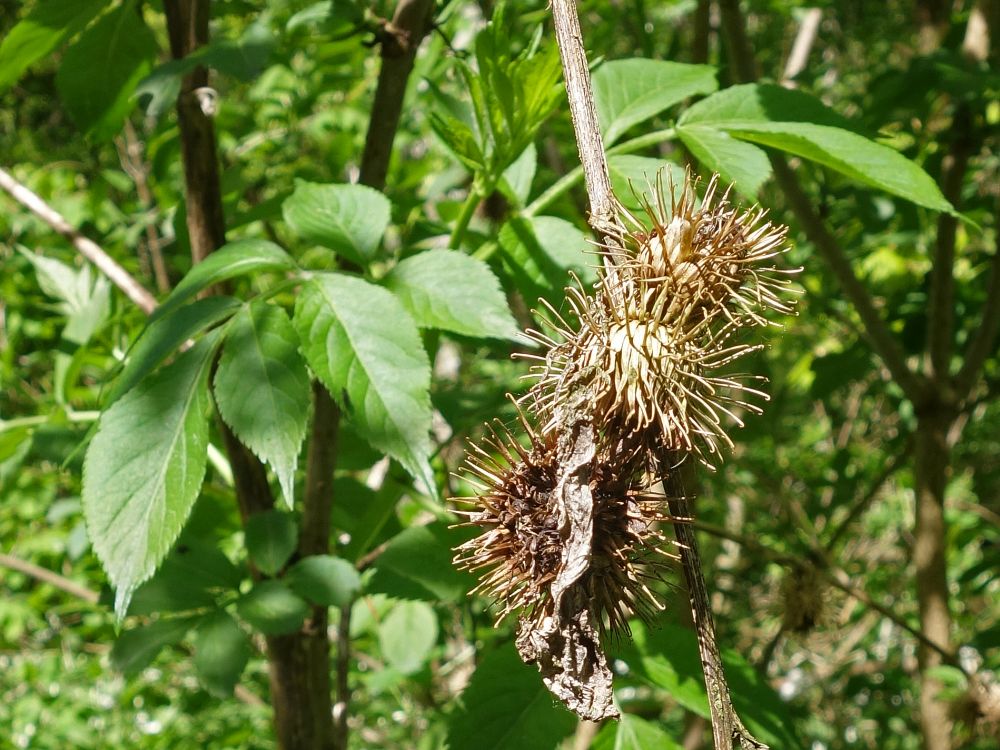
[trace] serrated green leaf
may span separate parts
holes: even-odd
[[[143,379],[171,354],[190,338],[226,319],[243,305],[235,298],[223,296],[210,296],[177,308],[172,312],[149,323],[130,350],[124,367],[118,377],[105,403],[105,409]]]
[[[714,92],[717,88],[716,71],[713,66],[688,64],[646,59],[635,58],[608,62],[600,66],[593,76],[595,102],[605,145],[611,145],[632,127],[662,112],[671,106],[689,97]]]
[[[476,748],[480,750],[494,750],[553,749],[578,725],[575,716],[556,704],[535,668],[522,663],[511,644],[484,655],[459,699],[461,707],[450,716],[448,724],[448,746],[454,750]]]
[[[319,244],[360,265],[367,265],[375,256],[383,234],[389,223],[391,205],[383,194],[367,186],[343,184],[320,184],[297,180],[294,192],[283,203],[284,219],[301,239]]]
[[[537,150],[532,142],[522,153],[503,173],[498,184],[499,190],[518,207],[526,206],[531,190],[531,186],[537,167]]]
[[[431,606],[423,602],[415,601],[403,601],[396,604],[379,626],[379,641],[382,654],[390,665],[404,674],[411,674],[419,670],[426,661],[437,640],[438,627],[436,614]]]
[[[199,678],[208,691],[220,697],[227,697],[231,695],[251,655],[251,649],[247,636],[232,616],[223,611],[216,611],[203,619],[197,627],[194,637],[194,662]]]
[[[193,625],[193,618],[184,617],[180,618],[162,618],[147,624],[142,624],[121,633],[112,648],[110,656],[112,667],[129,677],[136,675],[152,662],[160,651],[166,646],[175,644],[181,641]]]
[[[95,436],[88,449],[84,463],[82,502],[88,530],[94,549],[116,590],[115,613],[123,617],[135,587],[150,577],[176,540],[200,491],[207,461],[209,397],[207,380],[209,367],[218,338],[210,334],[170,365],[142,382],[103,413]]]
[[[680,750],[681,746],[657,724],[630,714],[623,714],[617,722],[606,722],[591,746],[591,750],[672,750]]]
[[[212,543],[196,539],[187,539],[184,535],[152,577],[138,588],[133,595],[128,611],[130,616],[155,614],[163,612],[180,612],[207,607],[214,603],[219,593],[228,593],[237,590],[244,574]]]
[[[587,285],[596,279],[595,267],[599,261],[584,233],[574,225],[564,219],[548,216],[535,216],[530,218],[514,217],[504,224],[498,235],[504,267],[528,301],[544,297],[551,300],[563,297],[563,289],[572,282],[571,271]]]
[[[734,183],[736,192],[751,200],[756,198],[762,186],[770,177],[772,172],[771,165],[766,153],[757,146],[734,138],[724,131],[705,126],[691,125],[689,126],[678,126],[677,131],[679,137],[696,159],[711,170],[719,173],[724,184]]]
[[[34,3],[27,14],[6,34],[0,47],[0,94],[20,77],[30,66],[50,53],[63,42],[84,27],[108,4],[108,0],[48,0]]]
[[[237,604],[237,611],[240,617],[265,635],[280,635],[295,632],[301,627],[309,613],[309,604],[286,586],[282,581],[268,580],[257,583]]]
[[[156,38],[142,20],[133,1],[126,1],[116,9],[106,14],[86,30],[66,51],[56,77],[56,84],[60,97],[73,119],[80,128],[99,139],[109,139],[119,131],[123,121],[133,106],[132,97],[137,85],[150,71],[157,49]]]
[[[220,414],[243,444],[275,472],[289,509],[294,505],[294,479],[299,453],[307,431],[307,417],[311,393],[309,375],[299,351],[298,337],[285,311],[277,306],[261,303],[247,306],[237,314],[229,328],[214,381],[214,395]]]
[[[732,122],[724,124],[726,131],[735,137],[778,149],[817,162],[865,185],[879,189],[936,211],[954,212],[952,205],[944,197],[934,180],[920,167],[893,149],[867,139],[850,131],[832,127],[807,123],[777,122],[764,123],[750,122]]]
[[[351,603],[362,586],[360,576],[354,566],[345,560],[328,555],[314,555],[306,557],[298,562],[288,570],[284,579],[291,589],[315,605],[343,607]]]
[[[486,264],[458,251],[441,249],[425,251],[401,261],[382,281],[395,294],[419,326],[447,330],[467,336],[490,338],[514,338],[519,331],[498,281]]]
[[[387,290],[356,277],[334,273],[318,274],[303,287],[297,299],[294,320],[307,361],[314,372],[344,408],[359,431],[371,444],[399,461],[430,494],[437,492],[429,464],[431,413],[429,394],[430,366],[415,324],[397,299]]]
[[[441,523],[434,523],[429,525],[412,527],[404,530],[389,541],[375,563],[375,573],[367,585],[366,590],[390,595],[396,598],[417,599],[429,601],[458,601],[475,585],[475,578],[469,573],[457,570],[452,563],[452,548],[463,542],[467,537]]]
[[[153,313],[149,321],[158,320],[179,307],[185,302],[214,284],[243,275],[268,271],[294,271],[297,267],[293,259],[280,247],[272,242],[256,239],[247,239],[229,243],[194,265],[163,303]]]
[[[298,540],[298,527],[295,517],[291,514],[275,510],[252,514],[245,524],[245,542],[249,556],[260,571],[266,575],[272,576],[282,569],[295,551]]]

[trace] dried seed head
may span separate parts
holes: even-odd
[[[764,221],[764,210],[740,211],[729,204],[728,191],[717,200],[717,176],[710,181],[701,205],[697,204],[694,184],[688,173],[676,199],[672,184],[669,205],[665,198],[662,178],[658,178],[654,204],[645,203],[645,223],[619,204],[621,226],[615,238],[619,246],[603,248],[616,261],[591,296],[574,288],[567,291],[573,324],[553,310],[555,337],[528,331],[547,351],[533,370],[538,380],[524,400],[544,419],[544,433],[557,428],[560,408],[585,398],[608,432],[627,441],[636,440],[650,447],[712,455],[719,452],[720,445],[732,445],[723,422],[724,415],[742,427],[737,411],[760,412],[747,397],[768,398],[749,384],[763,378],[724,372],[732,362],[759,348],[736,339],[744,329],[768,324],[764,315],[769,309],[788,314],[793,308],[781,298],[787,281],[768,262],[783,251],[786,229]]]
[[[467,518],[465,525],[481,528],[481,534],[456,548],[456,566],[481,574],[476,591],[495,601],[499,620],[516,611],[528,621],[537,622],[553,614],[552,584],[567,561],[564,523],[556,496],[557,473],[556,442],[552,435],[540,436],[524,421],[531,446],[523,448],[504,426],[490,426],[481,446],[471,445],[466,465],[470,481],[480,489],[479,497],[457,499],[474,509],[459,512]],[[667,543],[658,526],[667,520],[662,496],[647,490],[646,459],[638,450],[627,454],[605,450],[594,463],[589,483],[594,503],[589,567],[576,585],[590,603],[599,627],[615,633],[628,632],[627,620],[634,614],[648,620],[664,608],[651,589],[652,582],[664,580],[670,555],[664,549]]]

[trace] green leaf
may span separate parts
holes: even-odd
[[[660,172],[664,172],[664,190],[668,191],[671,178],[675,186],[683,183],[683,169],[675,163],[653,158],[631,155],[614,155],[608,158],[609,172],[613,189],[621,202],[632,211],[642,211],[639,196],[646,195],[647,199],[651,199],[650,192],[651,188],[655,188],[657,176]]]
[[[572,713],[556,705],[536,669],[522,663],[511,644],[484,655],[460,697],[460,707],[449,719],[448,746],[454,750],[473,748],[480,750],[521,750],[528,748],[543,750],[555,748],[578,724]]]
[[[33,64],[50,53],[66,40],[83,28],[108,4],[108,0],[46,0],[33,3],[27,14],[6,34],[0,47],[0,94],[19,78]]]
[[[298,528],[296,519],[292,514],[274,510],[252,514],[247,521],[245,529],[245,542],[249,556],[260,571],[266,575],[273,576],[281,570],[295,551],[298,540]]]
[[[605,145],[611,145],[632,127],[659,114],[671,106],[689,97],[714,92],[717,88],[715,67],[707,65],[696,65],[635,58],[608,62],[600,66],[593,76],[595,102]]]
[[[678,125],[684,126],[701,124],[720,129],[725,122],[768,121],[805,122],[852,130],[856,128],[848,120],[827,107],[818,99],[810,94],[776,85],[751,83],[729,87],[692,105],[679,118]]]
[[[382,237],[389,223],[391,205],[383,194],[367,186],[342,184],[320,184],[297,180],[294,192],[283,204],[284,219],[301,239],[328,247],[348,260],[366,266],[375,256]]]
[[[487,265],[483,262],[457,251],[440,249],[425,251],[401,261],[383,280],[386,287],[393,291],[419,326],[446,330],[473,337],[500,338],[513,339],[519,332],[498,281]]]
[[[84,462],[82,502],[89,535],[99,559],[117,591],[115,609],[118,616],[123,617],[134,589],[153,574],[180,532],[200,491],[207,461],[209,396],[206,378],[218,338],[210,335],[161,371],[148,378],[104,412]]]
[[[219,593],[224,595],[237,590],[243,577],[241,572],[218,547],[212,543],[196,539],[186,539],[186,534],[170,553],[151,579],[139,586],[132,598],[128,611],[128,615],[147,615],[165,612],[181,612],[211,606]]]
[[[475,585],[475,578],[469,573],[457,570],[452,563],[452,549],[468,537],[440,523],[434,523],[429,525],[409,527],[391,539],[375,563],[375,572],[367,586],[367,590],[387,594],[396,598],[417,599],[431,601],[458,601]]]
[[[169,296],[154,312],[150,318],[151,322],[161,318],[212,285],[243,275],[268,271],[292,271],[298,268],[291,257],[275,243],[257,239],[247,239],[229,243],[194,265]]]
[[[606,722],[591,746],[591,750],[670,750],[680,750],[681,746],[657,724],[630,714],[623,714],[617,722]]]
[[[504,266],[527,300],[545,297],[550,300],[562,298],[564,288],[572,282],[571,270],[586,284],[591,284],[596,278],[595,268],[599,260],[585,234],[577,227],[564,219],[548,216],[536,216],[531,218],[515,217],[505,223],[498,234]]]
[[[498,187],[506,197],[519,207],[525,206],[530,195],[531,185],[534,178],[537,166],[537,151],[534,144],[530,144],[522,153],[504,172],[499,182]]]
[[[288,570],[284,579],[293,591],[316,605],[342,607],[351,603],[361,588],[361,578],[354,566],[345,560],[328,555],[315,555],[306,557],[298,562]]]
[[[309,613],[309,604],[287,587],[282,581],[268,580],[256,583],[252,590],[237,602],[237,611],[241,618],[266,635],[280,635],[295,632],[301,627]]]
[[[190,338],[226,319],[243,305],[235,298],[223,296],[210,296],[180,307],[169,313],[150,322],[129,351],[127,361],[105,403],[106,408],[131,389],[151,372],[165,359]]]
[[[390,665],[404,674],[411,674],[419,670],[427,659],[437,640],[438,627],[436,614],[431,606],[423,602],[415,601],[403,601],[396,604],[379,626],[379,641],[382,654]]]
[[[943,196],[934,180],[920,167],[893,149],[869,140],[852,132],[832,127],[807,123],[777,122],[766,123],[748,122],[732,122],[725,125],[726,130],[735,137],[782,150],[819,163],[865,185],[876,188],[931,209],[953,213],[953,207]]]
[[[119,131],[124,120],[134,105],[132,96],[138,83],[149,71],[157,50],[156,38],[144,23],[135,6],[135,2],[130,0],[103,16],[83,33],[66,51],[56,77],[57,90],[72,118],[80,128],[99,139],[109,139]]]
[[[769,179],[772,173],[771,165],[766,153],[758,147],[732,137],[724,131],[705,126],[693,125],[677,127],[678,137],[698,160],[711,170],[719,173],[724,184],[733,183],[737,192],[749,199],[755,199],[764,183]]]
[[[298,337],[286,312],[277,306],[261,303],[247,306],[237,314],[229,328],[214,381],[214,395],[220,414],[243,444],[275,472],[289,509],[294,505],[294,482],[299,453],[307,431],[307,417],[310,400],[310,380],[306,365],[300,354]]]
[[[131,677],[137,674],[150,664],[164,647],[180,642],[192,627],[193,619],[189,617],[162,618],[147,624],[137,626],[121,633],[112,648],[110,656],[112,666],[126,676]]]
[[[223,611],[217,611],[205,617],[197,627],[194,638],[194,664],[202,683],[208,691],[220,697],[230,697],[238,681],[250,658],[251,650],[247,636],[232,616]]]
[[[326,273],[317,275],[303,286],[296,303],[294,322],[299,332],[303,350],[312,370],[349,414],[358,431],[375,447],[398,460],[430,495],[436,494],[435,482],[428,461],[431,447],[429,433],[432,417],[429,397],[430,365],[414,323],[395,296],[383,288],[344,274]]]

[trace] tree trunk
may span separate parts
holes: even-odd
[[[951,642],[951,622],[946,561],[946,529],[944,515],[944,499],[950,455],[948,437],[953,416],[944,408],[939,406],[920,415],[915,440],[916,527],[913,553],[921,631],[932,641],[947,651]],[[920,670],[920,718],[924,750],[950,750],[950,722],[947,705],[939,699],[941,684],[929,671],[943,663],[943,655],[922,643],[917,647]]]

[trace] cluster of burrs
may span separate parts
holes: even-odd
[[[680,186],[658,177],[638,216],[618,202],[616,220],[599,249],[604,265],[592,294],[578,285],[568,289],[564,314],[545,302],[550,332],[527,331],[541,352],[522,355],[533,360],[531,389],[517,400],[523,437],[496,423],[468,453],[467,472],[479,496],[459,499],[472,507],[462,515],[482,533],[456,549],[456,564],[482,576],[477,590],[497,603],[498,621],[515,611],[520,615],[518,645],[525,660],[542,663],[539,652],[551,648],[549,673],[600,671],[601,665],[566,664],[587,650],[599,649],[599,632],[627,633],[630,616],[651,619],[664,607],[654,591],[672,556],[660,527],[670,519],[659,483],[682,456],[694,455],[708,464],[731,442],[726,429],[741,424],[740,414],[760,412],[755,402],[767,397],[754,386],[763,378],[733,371],[733,363],[760,347],[743,341],[746,329],[768,325],[767,312],[790,313],[786,274],[772,263],[786,249],[786,228],[769,223],[762,208],[744,211],[730,203],[728,190],[720,194],[717,175],[709,181],[699,202],[696,182],[687,172]],[[546,678],[550,688],[581,715],[602,716],[590,700],[570,701]]]

